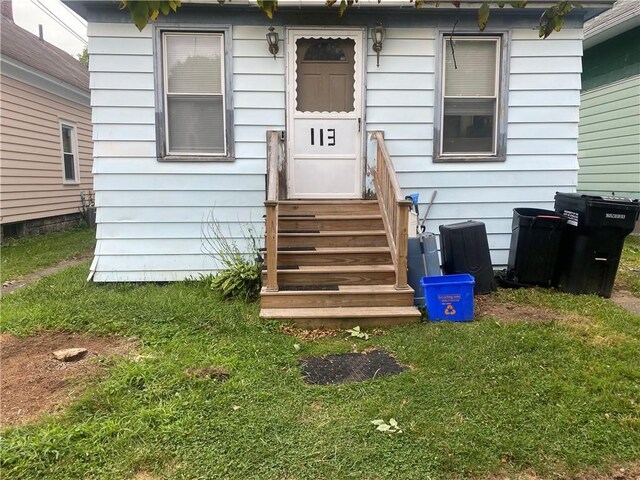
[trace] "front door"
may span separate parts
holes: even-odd
[[[362,135],[363,69],[363,47],[362,30],[312,30],[290,29],[288,33],[288,180],[288,196],[295,199],[314,198],[361,198],[363,189]]]

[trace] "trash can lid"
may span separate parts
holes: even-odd
[[[640,207],[640,200],[623,197],[612,196],[590,195],[577,193],[557,192],[555,197],[564,197],[569,199],[581,201],[588,205],[615,206],[636,208]]]

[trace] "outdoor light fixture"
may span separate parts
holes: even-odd
[[[379,67],[379,59],[381,50],[382,50],[385,33],[384,29],[381,22],[377,22],[375,29],[373,29],[371,34],[373,43],[373,49],[376,53],[377,59],[377,67]]]
[[[269,31],[266,35],[266,40],[267,38],[269,52],[273,55],[274,59],[276,59],[276,56],[279,50],[279,37],[278,33],[274,31],[274,27],[270,25]]]

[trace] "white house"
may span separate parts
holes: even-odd
[[[436,188],[438,192],[427,228],[436,232],[438,225],[473,219],[485,222],[494,266],[507,264],[513,207],[552,208],[555,191],[575,191],[578,171],[577,149],[583,21],[609,8],[614,0],[581,0],[582,7],[568,15],[563,29],[545,40],[537,38],[540,14],[556,1],[534,1],[526,9],[493,8],[487,29],[480,33],[476,19],[478,2],[464,2],[460,9],[447,2],[417,10],[408,0],[361,0],[342,17],[319,1],[282,1],[272,21],[250,1],[184,1],[179,11],[138,32],[128,15],[109,2],[69,1],[68,5],[88,20],[94,136],[94,186],[98,211],[97,245],[91,275],[96,282],[179,280],[216,271],[217,261],[203,250],[203,225],[212,214],[233,240],[245,245],[241,226],[250,222],[271,241],[271,260],[262,307],[363,306],[378,308],[406,304],[406,231],[403,196],[417,191],[425,202]],[[270,49],[266,37],[272,25],[278,37],[277,51]],[[307,285],[305,302],[300,291],[287,293],[286,285]],[[384,35],[378,57],[373,45],[376,32]],[[361,297],[335,304],[338,293]],[[317,318],[317,313],[299,311],[291,317]],[[330,285],[334,293],[315,291],[312,285]],[[269,303],[268,294],[287,301]],[[265,317],[284,318],[272,312],[262,311]],[[265,176],[269,171],[270,191],[266,191]]]

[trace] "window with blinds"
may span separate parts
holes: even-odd
[[[443,46],[442,88],[443,96],[441,127],[441,156],[495,156],[497,152],[497,140],[500,56],[500,37],[455,37],[445,39]]]
[[[75,125],[60,123],[61,143],[61,151],[64,183],[76,183],[79,181],[77,159],[78,158]]]
[[[227,152],[226,143],[224,37],[223,33],[172,33],[163,33],[164,69],[164,83],[166,154],[174,156],[225,156]]]

